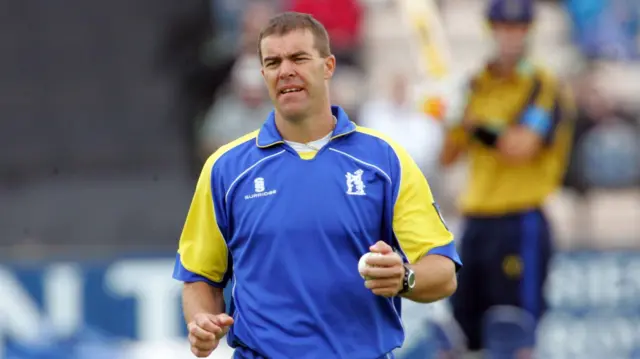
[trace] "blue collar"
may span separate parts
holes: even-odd
[[[272,111],[267,118],[260,130],[256,139],[257,147],[264,148],[279,144],[285,143],[277,128],[275,122],[275,111]],[[340,106],[331,106],[331,111],[337,120],[336,126],[333,132],[331,139],[349,134],[355,131],[356,126],[348,117],[345,111]]]

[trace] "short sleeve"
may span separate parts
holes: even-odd
[[[226,228],[223,203],[224,191],[221,187],[221,181],[217,180],[213,167],[220,154],[214,154],[205,164],[198,180],[179,242],[179,247],[174,268],[173,278],[185,282],[194,282],[203,281],[217,287],[225,287],[230,271],[230,263],[228,250],[222,228]]]
[[[562,103],[560,94],[561,90],[558,80],[550,74],[540,71],[536,74],[539,88],[536,96],[531,103],[525,110],[519,122],[526,126],[545,139],[552,137],[561,119]]]
[[[452,234],[447,227],[442,217],[438,206],[433,197],[426,179],[414,161],[405,150],[396,144],[393,148],[399,162],[399,182],[396,186],[396,197],[393,212],[393,232],[401,249],[409,263],[414,263],[424,256],[430,254],[438,254],[449,258],[456,263],[458,269],[462,264],[456,250]]]

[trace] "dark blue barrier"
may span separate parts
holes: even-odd
[[[17,263],[0,265],[0,337],[6,340],[8,349],[12,344],[17,351],[20,343],[28,343],[30,339],[43,338],[32,328],[43,327],[59,342],[72,339],[78,344],[91,342],[97,345],[120,339],[147,341],[183,338],[185,332],[180,305],[180,284],[172,279],[173,255],[154,257],[125,257],[101,262],[69,261],[22,265]],[[622,359],[636,357],[640,347],[640,252],[577,252],[559,254],[555,259],[547,290],[551,310],[544,320],[538,332],[539,349],[544,358],[617,358]],[[428,329],[432,322],[424,310],[419,309],[410,316],[424,316],[424,329],[408,333],[408,346],[400,356],[406,359],[423,358],[426,350],[433,350],[437,331]],[[87,333],[95,333],[90,339]]]

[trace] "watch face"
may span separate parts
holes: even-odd
[[[413,271],[410,271],[408,275],[407,282],[408,280],[408,285],[411,289],[412,288],[415,286],[415,275]]]

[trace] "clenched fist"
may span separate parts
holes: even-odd
[[[371,253],[377,253],[378,255],[368,257],[366,261],[367,267],[361,273],[366,279],[365,286],[377,295],[387,297],[395,297],[403,287],[404,275],[404,270],[403,261],[399,254],[393,251],[392,247],[382,241],[378,241],[376,244],[370,247]]]
[[[194,355],[199,358],[207,358],[217,347],[221,338],[228,332],[229,328],[234,322],[232,318],[226,314],[220,314],[216,315],[207,313],[201,313],[195,315],[192,321],[187,326],[189,332],[188,337],[191,346],[191,350]]]

